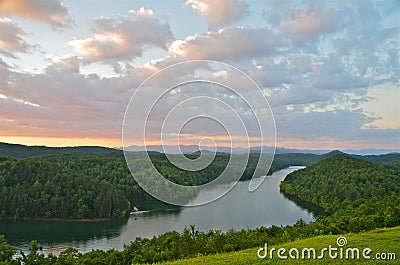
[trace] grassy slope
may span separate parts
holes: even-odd
[[[227,253],[207,256],[181,260],[172,262],[164,263],[163,264],[185,265],[194,264],[282,264],[368,264],[400,264],[400,226],[393,228],[376,229],[372,231],[356,234],[348,234],[344,235],[348,243],[346,247],[351,248],[356,248],[360,249],[360,259],[356,260],[336,259],[336,260],[329,258],[328,253],[325,253],[324,259],[318,260],[301,260],[301,253],[299,260],[287,259],[289,260],[279,260],[275,252],[272,261],[269,257],[263,260],[257,257],[257,248],[250,249],[232,253]],[[336,241],[338,236],[334,235],[320,236],[312,238],[295,241],[276,246],[268,246],[268,250],[273,247],[277,249],[283,247],[288,250],[294,247],[300,250],[304,248],[315,248],[318,256],[321,249],[330,245],[337,248]],[[362,258],[361,250],[368,247],[374,251],[369,256],[374,257],[375,253],[396,253],[396,260],[388,261],[366,260]]]

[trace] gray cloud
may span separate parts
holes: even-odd
[[[5,95],[0,98],[2,109],[0,130],[4,136],[12,136],[27,135],[26,127],[29,127],[29,136],[76,137],[93,137],[120,138],[122,120],[124,111],[133,90],[132,89],[138,81],[127,78],[100,78],[96,75],[67,74],[55,68],[49,68],[46,73],[34,75],[15,72],[2,68],[0,75],[6,79],[0,79],[0,94]]]
[[[175,56],[180,56],[187,60],[200,59],[206,59],[228,61],[233,61],[240,60],[244,58],[249,59],[267,55],[277,53],[276,47],[281,43],[278,35],[267,28],[250,28],[234,27],[232,28],[227,28],[214,32],[202,33],[187,37],[184,41],[179,40],[174,42],[170,47],[170,52]]]
[[[0,52],[6,56],[15,58],[14,52],[26,52],[31,46],[23,38],[25,34],[23,30],[15,23],[13,23],[10,19],[6,18],[0,18]]]
[[[67,55],[65,56],[60,56],[62,57],[57,56],[53,56],[51,59],[52,64],[48,66],[46,70],[47,72],[58,71],[64,74],[70,74],[79,73],[81,60],[76,56],[72,55]]]
[[[298,44],[302,44],[315,39],[321,35],[322,33],[326,33],[335,28],[335,23],[337,20],[337,15],[332,11],[328,9],[323,9],[315,12],[305,9],[307,10],[302,10],[293,15],[290,19],[286,21],[282,21],[279,25],[281,29],[294,43]]]
[[[312,142],[314,146],[318,146],[322,149],[326,147],[329,148],[342,148],[348,146],[368,146],[376,148],[400,148],[399,141],[399,131],[390,129],[384,130],[369,128],[364,128],[364,124],[371,122],[373,118],[368,116],[360,110],[356,111],[345,110],[341,110],[321,112],[308,112],[308,113],[292,111],[284,109],[275,110],[275,115],[279,142],[289,142],[295,139],[299,142],[308,143]]]

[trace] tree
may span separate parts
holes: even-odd
[[[2,235],[0,235],[0,262],[11,262],[12,260],[13,255],[15,254],[15,250],[7,243],[4,236]]]

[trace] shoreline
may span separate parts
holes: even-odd
[[[4,217],[0,218],[0,221],[40,221],[59,222],[80,222],[84,223],[93,222],[102,222],[107,221],[122,220],[129,219],[129,216],[125,218],[105,218],[85,219],[77,219],[57,218],[17,218],[17,219],[10,217]]]

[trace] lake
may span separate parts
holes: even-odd
[[[43,247],[43,253],[49,253],[58,254],[70,246],[75,247],[81,252],[86,252],[96,249],[106,250],[113,248],[120,250],[127,244],[137,237],[152,237],[173,230],[181,232],[184,228],[194,224],[199,230],[204,231],[211,229],[217,229],[225,231],[232,228],[236,230],[275,225],[292,225],[300,218],[307,222],[314,221],[314,214],[308,210],[302,208],[286,198],[279,192],[279,185],[286,175],[301,167],[291,167],[277,172],[267,177],[262,185],[254,192],[248,192],[249,181],[239,182],[231,191],[221,198],[211,203],[196,207],[169,207],[140,214],[133,215],[127,220],[121,220],[98,222],[67,222],[45,221],[0,221],[0,234],[4,234],[8,242],[14,247],[25,252],[29,252],[29,242],[34,239]],[[224,187],[219,185],[213,189],[199,193],[195,200],[199,200]]]

